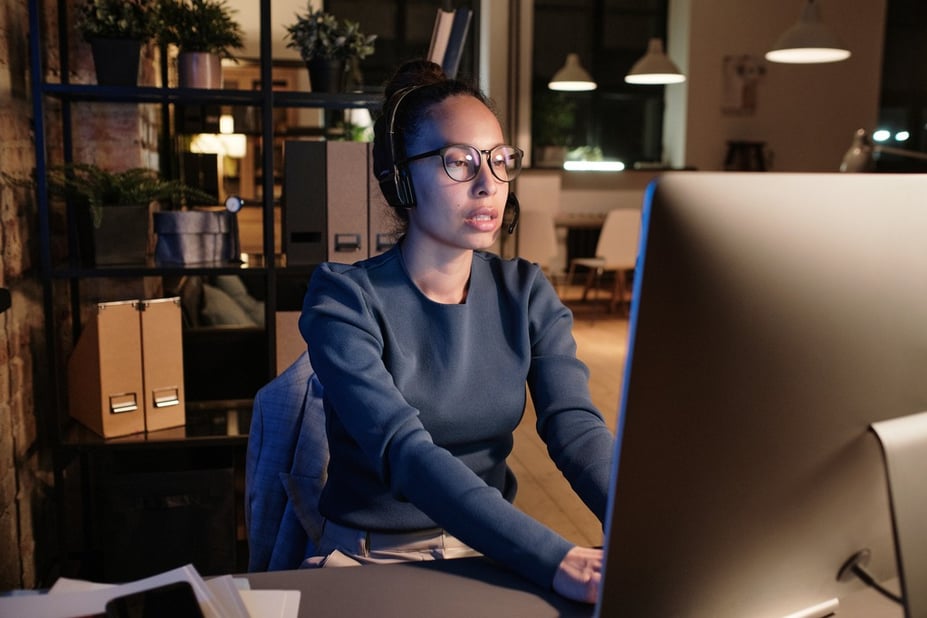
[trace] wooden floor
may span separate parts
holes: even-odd
[[[552,463],[543,444],[534,429],[535,415],[529,400],[529,408],[522,423],[516,431],[514,450],[509,462],[518,479],[519,488],[515,504],[524,511],[555,530],[569,540],[581,545],[594,546],[602,544],[602,526],[573,492],[561,474]],[[593,401],[604,415],[610,427],[614,432],[627,346],[628,323],[624,313],[609,313],[606,306],[606,294],[602,292],[599,301],[579,302],[579,288],[561,289],[561,295],[574,312],[574,336],[577,342],[578,355],[590,368],[590,388]]]

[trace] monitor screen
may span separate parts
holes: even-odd
[[[841,564],[863,548],[871,552],[867,570],[880,582],[898,577],[883,455],[870,423],[927,411],[927,175],[678,172],[665,174],[650,185],[645,198],[639,262],[636,274],[613,481],[606,531],[606,562],[598,615],[708,617],[783,616],[844,597],[865,586],[859,580],[837,581]]]

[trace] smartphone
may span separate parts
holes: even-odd
[[[184,618],[204,618],[192,587],[189,582],[181,581],[111,599],[105,606],[106,618],[153,618],[157,617]]]

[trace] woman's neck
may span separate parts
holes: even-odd
[[[400,249],[406,269],[413,282],[425,296],[436,302],[444,304],[459,304],[466,300],[469,283],[473,254],[473,250],[462,250],[439,252],[429,252],[418,246],[407,237],[402,242]]]

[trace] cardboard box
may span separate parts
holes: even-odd
[[[106,438],[122,436],[142,432],[145,428],[142,374],[141,335],[139,324],[139,314],[136,301],[97,303],[93,315],[79,337],[68,363],[69,409],[70,415],[95,432]]]
[[[94,313],[79,338],[68,362],[69,409],[71,416],[96,433],[107,438],[185,425],[185,413],[183,378],[182,327],[180,300],[176,297],[167,299],[120,301],[95,304]]]
[[[181,306],[179,297],[141,301],[138,304],[140,321],[145,421],[145,430],[150,431],[185,425],[184,375],[183,371]]]
[[[284,159],[285,173],[283,195],[283,241],[288,265],[314,265],[324,261],[351,263],[368,257],[368,180],[369,174],[368,143],[340,141],[286,141],[284,147]]]

